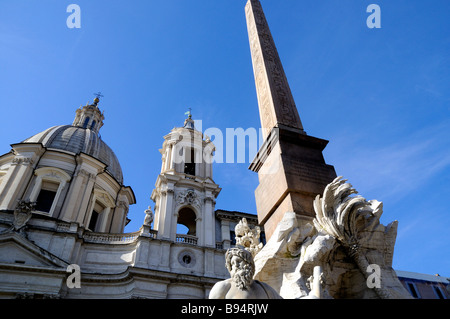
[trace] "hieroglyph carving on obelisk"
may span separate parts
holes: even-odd
[[[264,138],[266,138],[272,129],[280,124],[297,129],[304,130],[292,95],[292,94],[272,36],[261,5],[258,0],[248,0],[245,10],[252,58],[255,81],[262,128]]]

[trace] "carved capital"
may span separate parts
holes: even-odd
[[[159,194],[164,195],[174,195],[174,193],[175,193],[173,189],[167,188],[163,188],[165,189],[161,189],[159,192]]]
[[[125,201],[120,201],[117,203],[117,207],[124,209],[128,209],[128,207],[129,207],[127,202]]]
[[[79,169],[77,175],[85,177],[89,179],[94,179],[96,176],[96,174],[93,174],[88,171],[84,169]]]
[[[32,158],[26,157],[15,157],[12,162],[13,165],[29,165],[31,166],[34,162]]]
[[[215,204],[216,203],[215,198],[215,197],[211,195],[212,196],[207,196],[203,199],[204,201],[204,203],[211,202],[213,204]]]

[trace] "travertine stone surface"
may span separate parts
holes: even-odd
[[[326,185],[336,177],[334,167],[325,163],[322,152],[328,141],[283,128],[276,128],[271,133],[267,148],[263,147],[250,167],[253,171],[258,172],[259,184],[255,191],[255,197],[259,221],[264,227],[268,240],[286,211],[296,212],[299,217],[308,217],[311,221],[314,216],[313,202],[316,195],[322,193]]]

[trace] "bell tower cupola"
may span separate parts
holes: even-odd
[[[190,110],[182,127],[175,127],[170,133],[165,136],[161,151],[162,161],[161,171],[157,179],[151,198],[155,203],[155,210],[154,228],[158,233],[158,238],[181,242],[187,241],[202,246],[215,247],[215,201],[221,189],[213,180],[212,164],[215,147],[209,139],[204,140],[202,132],[197,130]],[[183,233],[179,232],[181,224],[183,229],[188,229]]]

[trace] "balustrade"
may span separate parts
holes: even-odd
[[[177,234],[176,237],[176,242],[180,243],[184,243],[193,245],[197,245],[198,239],[197,237],[190,235]]]
[[[141,230],[132,233],[118,234],[96,233],[91,232],[87,232],[83,234],[83,238],[86,242],[99,243],[122,244],[128,244],[133,242],[140,236],[142,231]],[[156,231],[150,231],[149,234],[151,238],[156,238]]]

